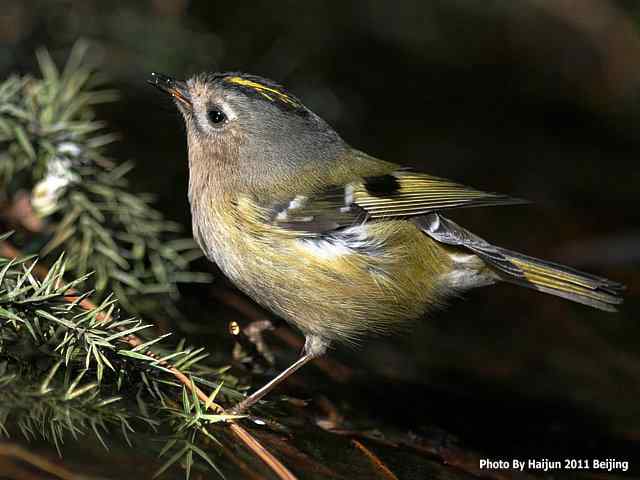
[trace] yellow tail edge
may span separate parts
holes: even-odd
[[[617,311],[616,305],[623,303],[622,294],[625,288],[622,284],[600,277],[579,271],[570,267],[531,257],[504,249],[499,249],[501,254],[521,271],[523,275],[517,275],[501,270],[497,272],[502,280],[563,298],[602,310],[612,312]]]

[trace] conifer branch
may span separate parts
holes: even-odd
[[[81,42],[74,47],[64,69],[60,72],[46,50],[40,50],[37,55],[42,78],[12,76],[0,85],[0,203],[11,204],[18,195],[30,192],[30,206],[45,223],[29,242],[31,252],[45,259],[58,257],[63,251],[74,252],[67,258],[67,266],[78,278],[93,273],[86,281],[85,288],[95,289],[94,298],[101,300],[112,291],[128,313],[154,315],[177,314],[178,283],[210,281],[209,275],[188,270],[190,262],[201,254],[192,239],[182,236],[182,226],[168,220],[152,206],[153,196],[131,193],[126,176],[133,166],[130,162],[119,164],[105,155],[105,147],[116,139],[114,133],[106,132],[104,123],[96,120],[93,106],[118,98],[114,91],[98,89],[99,81],[94,68],[86,59],[87,45]]]
[[[4,327],[10,326],[18,332],[23,326],[40,346],[47,344],[50,338],[62,339],[53,350],[59,357],[37,388],[38,395],[47,395],[47,403],[27,400],[37,397],[34,390],[24,389],[23,384],[16,389],[7,388],[17,377],[0,367],[0,424],[0,432],[8,433],[5,425],[10,415],[15,418],[20,413],[1,405],[21,405],[27,414],[17,426],[27,439],[35,435],[36,427],[46,424],[52,411],[63,401],[66,414],[63,422],[49,423],[49,428],[40,432],[41,436],[52,441],[60,453],[60,444],[66,431],[74,436],[90,428],[105,447],[100,431],[118,422],[127,442],[130,442],[126,432],[134,432],[129,421],[134,418],[153,426],[159,424],[148,416],[140,415],[133,416],[115,405],[123,398],[116,396],[100,398],[98,387],[103,379],[105,368],[115,370],[105,351],[115,351],[121,355],[172,374],[182,385],[182,408],[163,408],[164,413],[172,414],[176,435],[183,434],[184,440],[170,439],[161,453],[181,447],[158,471],[158,476],[181,458],[186,461],[188,478],[196,454],[217,472],[221,473],[213,461],[196,443],[198,433],[216,442],[206,425],[224,422],[247,448],[264,462],[281,480],[295,480],[295,476],[254,437],[234,420],[244,416],[230,415],[215,401],[222,388],[222,382],[209,396],[196,384],[194,375],[187,375],[168,360],[169,356],[191,366],[195,365],[194,350],[184,349],[162,356],[150,349],[161,339],[144,342],[136,333],[147,328],[139,320],[131,319],[119,320],[114,315],[116,301],[109,299],[97,306],[73,288],[79,281],[64,284],[63,276],[65,270],[62,258],[55,262],[51,270],[39,269],[44,278],[40,281],[33,273],[37,264],[20,259],[18,250],[7,245],[6,236],[0,236],[0,253],[17,255],[9,259],[0,258],[0,319],[2,330],[0,337],[0,359],[5,350],[5,344],[16,338]],[[63,301],[54,310],[63,313],[73,312],[71,318],[57,317],[41,309],[34,309],[35,321],[32,325],[15,313],[15,305],[37,305],[45,301]],[[79,361],[85,367],[74,377],[65,376],[63,386],[56,395],[52,395],[51,382],[63,363],[67,365],[73,360]],[[163,400],[166,396],[155,382],[147,391],[156,399]],[[80,383],[86,372],[93,367],[98,381],[92,383]],[[64,331],[52,333],[40,320],[52,323]],[[119,349],[115,341],[128,344],[132,349]],[[13,308],[3,308],[3,302],[12,302]],[[68,403],[73,400],[81,402],[77,408]],[[19,265],[22,269],[21,274],[15,271]]]
[[[0,435],[20,432],[28,439],[38,436],[53,443],[61,453],[63,439],[91,433],[107,448],[107,433],[117,427],[128,444],[142,431],[156,430],[158,435],[170,438],[161,453],[169,456],[161,472],[179,461],[186,466],[187,478],[192,468],[205,466],[222,473],[201,445],[204,440],[216,442],[212,429],[227,425],[247,448],[265,462],[280,479],[296,478],[219,404],[218,396],[235,401],[242,396],[234,387],[236,380],[219,368],[208,365],[203,349],[189,348],[182,342],[170,349],[164,336],[154,337],[146,333],[149,326],[136,317],[122,316],[121,311],[156,315],[174,312],[178,281],[208,281],[208,276],[189,271],[189,261],[201,254],[191,239],[180,237],[180,227],[168,221],[151,204],[151,196],[130,193],[126,176],[132,165],[117,163],[104,155],[104,147],[115,139],[95,117],[94,105],[115,99],[115,92],[95,89],[98,83],[93,66],[86,63],[86,44],[78,43],[61,72],[44,49],[37,54],[42,78],[12,76],[0,84],[0,221],[7,223],[17,218],[2,214],[28,192],[29,213],[39,218],[12,239],[25,249],[26,255],[7,241],[6,235],[0,237]],[[51,262],[49,267],[35,260],[32,252]],[[210,396],[203,392],[203,387],[216,386]]]

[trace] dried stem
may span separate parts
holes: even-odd
[[[11,443],[0,443],[0,456],[16,459],[29,464],[48,474],[64,480],[78,480],[86,477],[76,474],[65,468],[41,456],[27,450],[19,445]]]
[[[359,449],[372,463],[383,475],[386,479],[391,480],[398,480],[398,477],[383,463],[381,459],[359,441],[352,438],[353,445]]]

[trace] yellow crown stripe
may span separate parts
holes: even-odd
[[[228,82],[250,88],[258,92],[271,101],[273,101],[272,97],[269,93],[273,94],[280,100],[293,106],[299,106],[299,104],[288,95],[279,90],[257,82],[240,77],[234,76],[227,79]]]

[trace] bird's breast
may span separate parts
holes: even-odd
[[[448,257],[439,246],[407,221],[390,221],[360,224],[329,234],[313,237],[283,229],[265,221],[260,208],[247,199],[238,198],[224,207],[210,201],[192,203],[194,234],[204,252],[242,290],[258,302],[299,327],[306,333],[313,333],[329,340],[354,340],[371,331],[380,332],[398,329],[403,320],[418,316],[431,306],[441,303],[443,291],[437,280],[448,265]]]

